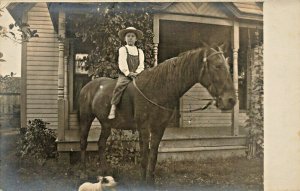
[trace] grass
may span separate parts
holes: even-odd
[[[205,190],[226,190],[230,191],[237,190],[263,190],[263,160],[259,159],[249,160],[245,158],[233,158],[225,159],[219,158],[217,159],[210,159],[199,161],[186,161],[178,162],[166,161],[158,163],[156,169],[156,188],[151,190]],[[91,156],[87,168],[88,178],[80,179],[81,171],[78,163],[74,164],[62,163],[55,159],[50,159],[43,163],[37,163],[32,160],[22,160],[16,156],[15,147],[16,137],[12,136],[2,136],[0,140],[1,141],[0,188],[4,190],[28,190],[32,191],[37,190],[49,191],[58,190],[77,190],[80,184],[86,181],[96,182],[96,176],[102,175],[95,159]],[[133,163],[123,163],[112,167],[107,173],[107,175],[113,175],[119,183],[118,190],[146,190],[140,183],[139,166]]]

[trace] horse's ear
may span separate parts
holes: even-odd
[[[225,49],[225,43],[221,43],[221,44],[217,46],[218,51],[224,51]]]
[[[226,57],[225,61],[226,59],[226,63],[229,63],[229,59],[231,58],[227,57]]]
[[[209,46],[205,41],[201,40],[200,39],[200,44],[205,47],[209,47]]]

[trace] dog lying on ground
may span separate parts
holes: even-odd
[[[104,177],[100,176],[96,178],[100,181],[98,183],[94,183],[86,182],[84,183],[80,186],[78,191],[102,191],[106,190],[115,191],[117,190],[115,188],[117,184],[112,176],[106,176]]]

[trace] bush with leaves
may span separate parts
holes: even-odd
[[[83,43],[87,43],[91,47],[86,67],[87,67],[89,76],[93,76],[95,78],[104,76],[107,77],[116,78],[118,73],[118,66],[117,62],[118,54],[118,50],[124,43],[118,36],[119,31],[127,27],[132,26],[144,32],[144,38],[137,42],[137,46],[143,50],[145,55],[145,67],[148,68],[154,66],[153,41],[153,37],[154,35],[152,29],[153,21],[153,17],[151,13],[152,10],[147,3],[99,3],[91,12],[87,13],[82,17],[76,17],[70,18],[73,25],[75,36],[81,38]]]
[[[120,164],[120,162],[136,162],[138,154],[138,134],[137,132],[133,133],[129,133],[127,130],[126,132],[118,129],[113,129],[110,137],[107,142],[106,153],[106,157],[108,162],[113,165],[115,166]]]
[[[256,46],[252,52],[251,65],[251,88],[250,103],[250,107],[248,111],[248,118],[246,122],[246,127],[249,131],[248,135],[249,145],[248,156],[249,158],[258,157],[263,157],[264,151],[264,130],[263,126],[264,118],[263,95],[264,94],[263,83],[263,50],[262,46]]]
[[[21,158],[28,157],[36,159],[38,161],[42,161],[47,159],[48,158],[56,157],[57,153],[57,149],[55,139],[56,141],[56,135],[54,131],[50,129],[47,128],[47,124],[50,124],[40,119],[34,119],[33,121],[29,121],[27,127],[28,128],[20,128],[20,138],[17,144],[18,144],[18,153],[20,154]]]

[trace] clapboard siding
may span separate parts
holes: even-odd
[[[55,113],[56,114],[50,113],[45,113],[47,114],[43,113],[37,113],[39,114],[33,113],[35,114],[27,114],[27,117],[30,118],[57,118],[57,115],[59,114]]]
[[[51,51],[43,51],[37,50],[33,51],[29,50],[28,52],[28,56],[32,56],[43,57],[58,57],[58,51],[55,52]]]
[[[39,36],[38,38],[34,38],[30,39],[30,42],[33,43],[40,42],[45,43],[45,42],[49,43],[48,42],[52,43],[56,43],[57,41],[57,39],[52,37],[53,38],[49,37],[45,37]],[[32,26],[34,27],[34,28],[38,30],[40,28]]]
[[[32,27],[38,25],[36,26],[41,26],[45,25],[50,26],[52,25],[52,21],[50,20],[31,20],[30,23],[31,28]]]
[[[32,47],[27,47],[28,52],[29,51],[38,52],[47,52],[51,53],[49,52],[55,52],[53,53],[58,54],[57,51],[57,47],[42,47],[36,46],[38,47],[30,46]]]
[[[43,65],[38,67],[34,66],[27,66],[27,69],[31,71],[57,71],[57,68],[52,66],[46,66],[48,65],[44,66]]]
[[[41,75],[44,76],[53,76],[57,78],[57,69],[56,71],[54,66],[53,69],[54,70],[44,71],[42,70],[43,68],[40,69],[39,66],[36,66],[35,70],[31,71],[32,70],[28,70],[28,75],[41,76]]]
[[[51,60],[53,61],[27,61],[27,66],[50,66],[55,68],[59,67],[57,65],[57,61],[55,60]]]
[[[48,85],[53,85],[57,86],[58,81],[56,80],[27,80],[27,85],[46,85],[50,84]]]
[[[40,43],[33,42],[29,42],[27,43],[28,47],[58,47],[58,43],[56,42],[38,42]]]
[[[40,94],[38,95],[27,94],[28,100],[31,99],[47,100],[57,100],[57,95],[44,95]]]
[[[31,20],[32,22],[35,21],[40,21],[38,22],[45,21],[49,21],[49,18],[46,16],[41,16],[39,17],[31,14],[29,15],[28,16],[28,20]]]
[[[57,100],[47,100],[41,99],[43,100],[34,99],[31,99],[27,100],[27,103],[30,103],[30,105],[39,104],[50,104],[58,106],[57,105]]]
[[[27,56],[27,61],[57,61],[58,63],[58,57],[53,57],[49,56],[51,57],[47,56],[49,57],[43,56],[45,57],[39,56]]]
[[[53,79],[53,76],[38,76],[28,75],[27,79],[32,80],[38,80],[36,81],[41,80],[54,80],[52,81],[56,80],[57,82],[57,79]]]
[[[48,85],[50,84],[44,85],[42,85],[38,84],[40,85],[33,84],[35,85],[29,84],[27,85],[27,89],[32,90],[57,90],[57,85]]]
[[[29,89],[28,91],[27,89],[27,94],[30,95],[57,95],[57,90],[33,90]]]
[[[45,11],[33,11],[35,12],[31,11],[29,12],[28,13],[28,21],[29,19],[29,18],[36,17],[41,17],[48,18],[49,17],[49,13],[48,15]]]
[[[46,104],[40,103],[42,104],[32,104],[28,105],[28,107],[26,108],[31,109],[38,109],[42,108],[47,109],[57,109],[58,107],[56,103],[56,105],[52,104]]]
[[[39,37],[35,38],[31,38],[27,45],[27,65],[26,63],[27,77],[26,85],[27,91],[27,105],[26,109],[27,115],[27,120],[31,120],[38,118],[50,123],[48,126],[53,129],[57,129],[58,123],[57,87],[58,71],[58,42],[57,35],[54,29],[46,3],[36,3],[34,7],[28,12],[28,23],[32,29],[37,30]]]

